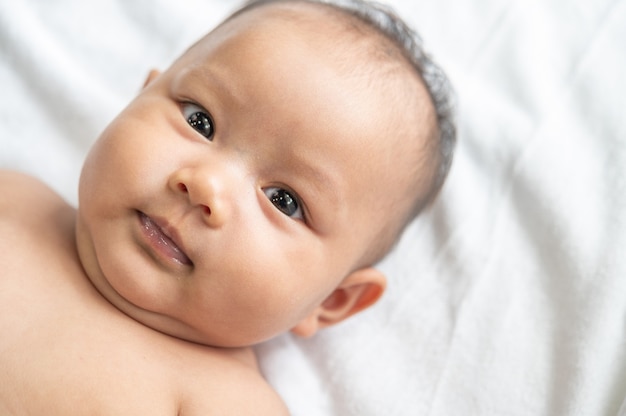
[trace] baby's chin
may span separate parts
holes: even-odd
[[[241,330],[219,330],[212,328],[198,327],[164,311],[155,312],[140,306],[125,298],[115,291],[105,290],[106,294],[101,294],[111,305],[124,314],[146,328],[178,340],[215,348],[248,348],[264,341],[273,335],[266,336],[259,334],[251,333]]]

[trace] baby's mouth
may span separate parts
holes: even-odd
[[[139,217],[143,232],[153,248],[162,255],[184,265],[194,265],[188,257],[175,241],[175,233],[174,229],[169,232],[156,221],[142,212],[139,212]]]

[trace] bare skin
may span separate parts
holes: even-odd
[[[0,414],[42,414],[50,415],[95,414],[203,415],[216,414],[289,414],[282,402],[260,375],[251,348],[219,349],[188,342],[155,331],[129,318],[104,299],[85,277],[77,256],[74,235],[75,210],[42,184],[20,174],[3,172],[0,176],[0,188],[5,196],[0,204],[0,245],[2,276],[0,283],[0,341]]]
[[[415,161],[434,127],[434,112],[420,79],[400,60],[390,60],[382,75],[398,81],[404,95],[383,89],[371,78],[351,69],[355,57],[327,53],[338,46],[319,35],[328,31],[332,37],[345,26],[328,24],[328,15],[307,4],[265,6],[237,17],[200,42],[164,72],[152,71],[143,90],[109,126],[94,145],[81,174],[78,212],[38,180],[16,173],[0,172],[0,271],[0,414],[287,415],[284,404],[261,376],[252,347],[286,330],[307,337],[374,304],[385,289],[386,277],[371,265],[382,231],[401,222],[402,212],[409,212],[415,187],[404,167],[421,165]],[[283,16],[307,10],[306,18],[296,24]],[[410,105],[417,107],[405,112],[396,107]],[[397,97],[413,97],[408,103]]]

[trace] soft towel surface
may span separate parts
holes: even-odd
[[[308,341],[284,335],[258,348],[266,376],[283,396],[294,415],[617,415],[626,393],[626,51],[626,1],[494,0],[454,0],[403,2],[398,0],[389,2],[420,31],[428,47],[449,72],[458,94],[459,146],[450,179],[437,203],[410,227],[396,250],[380,265],[390,277],[389,291],[375,308]],[[163,67],[239,3],[232,1],[202,0],[79,1],[0,0],[0,167],[23,170],[39,176],[73,202],[82,159],[99,132],[141,86],[150,67]]]

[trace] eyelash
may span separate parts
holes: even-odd
[[[283,188],[277,187],[268,187],[263,189],[263,191],[272,204],[283,214],[293,219],[300,220],[304,220],[304,214],[303,205],[299,197],[293,192]],[[292,211],[288,205],[293,204],[291,205]]]
[[[208,112],[196,104],[186,102],[181,104],[181,110],[186,121],[190,126],[206,139],[212,142],[215,132],[214,121]]]
[[[298,196],[292,191],[279,187],[267,187],[262,190],[277,210],[290,218],[300,220],[304,220],[303,204]],[[212,142],[215,132],[214,122],[208,112],[196,104],[184,101],[181,105],[181,110],[188,124],[201,135]]]

